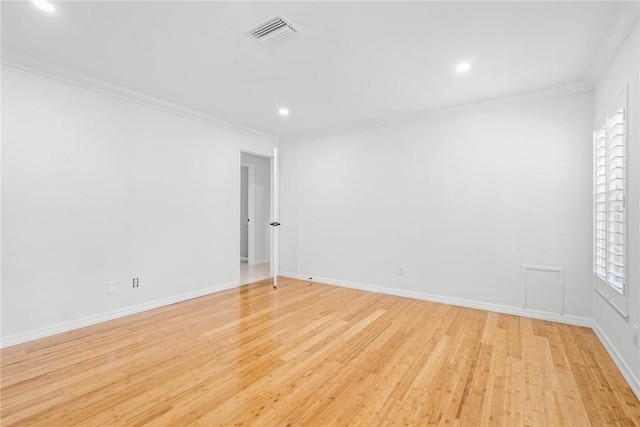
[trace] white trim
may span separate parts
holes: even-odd
[[[350,123],[346,125],[326,128],[318,131],[293,134],[279,138],[275,135],[259,131],[194,110],[145,94],[113,84],[102,81],[68,69],[50,64],[15,52],[4,49],[0,61],[3,65],[49,78],[99,93],[121,99],[171,114],[183,117],[220,128],[233,131],[277,144],[291,142],[295,142],[375,128],[387,125],[421,120],[432,115],[478,109],[492,108],[507,103],[530,98],[559,96],[591,91],[592,87],[583,81],[576,81],[542,89],[466,103],[434,108],[414,113]]]
[[[435,302],[537,319],[553,321],[578,326],[591,327],[596,335],[607,351],[636,396],[640,399],[640,382],[599,326],[595,320],[578,316],[564,315],[555,315],[545,312],[527,311],[514,307],[480,302],[452,297],[439,296],[418,292],[325,278],[313,278],[314,282],[372,292]],[[238,287],[238,282],[234,281],[203,289],[140,304],[108,312],[58,324],[4,337],[0,343],[0,348],[7,347],[69,331],[134,314],[177,303]],[[309,280],[309,275],[286,272],[280,272],[278,276],[302,280]]]
[[[272,222],[279,222],[280,218],[279,207],[279,155],[278,148],[274,147],[273,152],[273,156],[271,159],[271,198]],[[277,289],[279,270],[279,252],[280,248],[279,239],[279,226],[271,226],[270,237],[271,237],[270,260],[270,275],[273,279],[273,287]]]
[[[247,211],[249,220],[247,226],[247,260],[249,265],[256,265],[255,254],[255,233],[256,235],[255,226],[255,164],[248,162],[241,161],[241,168],[246,167],[248,171],[247,180]]]
[[[520,307],[510,306],[437,295],[419,292],[359,283],[320,277],[309,275],[280,271],[279,276],[284,277],[307,281],[309,277],[314,277],[313,282],[379,293],[397,296],[429,301],[470,308],[543,320],[579,326],[592,327],[592,321],[590,318],[563,314],[558,314],[533,310],[524,310]]]
[[[592,321],[592,329],[614,362],[638,399],[640,400],[640,380],[634,375],[633,370],[629,367],[611,342],[595,320]]]
[[[613,58],[624,43],[638,21],[639,15],[639,5],[638,1],[621,1],[603,36],[602,37],[585,73],[585,81],[592,85],[596,84]]]
[[[607,304],[614,309],[614,311],[620,315],[623,319],[627,320],[629,319],[629,315],[619,308],[613,303],[611,302],[610,297],[609,295],[605,295],[599,288],[595,287],[594,286],[594,291],[603,299],[604,299]],[[598,277],[594,276],[595,280],[600,280]],[[610,288],[607,289],[610,295],[611,290]]]
[[[291,143],[331,136],[373,129],[385,126],[420,121],[438,114],[448,114],[466,111],[494,108],[502,105],[533,98],[541,98],[554,97],[592,91],[593,87],[582,81],[572,82],[542,89],[466,103],[434,108],[414,113],[394,116],[387,116],[375,119],[351,123],[341,126],[331,127],[312,132],[303,132],[284,136],[280,138],[280,143]]]
[[[139,92],[117,85],[105,82],[65,68],[56,66],[10,51],[3,49],[0,63],[6,66],[55,80],[98,93],[127,101],[160,111],[204,123],[218,128],[235,132],[274,143],[278,143],[278,137],[270,134],[252,129],[223,119]]]
[[[11,346],[38,339],[88,326],[107,321],[150,310],[196,298],[234,288],[238,286],[238,282],[234,281],[218,285],[160,299],[131,306],[74,320],[63,322],[57,324],[3,337],[0,343],[0,348]]]
[[[2,257],[3,257],[2,244],[2,231],[4,222],[2,220],[2,209],[0,208],[0,307],[3,307],[2,288],[2,274],[1,274],[3,262]],[[0,131],[0,165],[2,165],[2,152],[4,151],[2,145],[2,134]],[[0,97],[2,92],[2,67],[0,67]],[[0,118],[5,117],[2,113],[2,105],[5,102],[0,102]],[[0,189],[2,189],[2,175],[5,175],[0,172]],[[2,315],[0,315],[0,335],[2,328]],[[0,191],[0,207],[2,206],[2,191]],[[2,5],[0,5],[0,20],[2,15],[1,11]],[[1,347],[1,335],[0,337],[0,349]],[[0,40],[1,38],[1,29],[0,31]]]
[[[248,262],[248,257],[245,257],[241,256],[240,259],[241,261],[245,261]]]
[[[526,293],[527,295],[527,285],[526,274],[527,270],[537,271],[554,272],[559,273],[560,280],[561,294],[560,311],[556,314],[560,315],[564,315],[564,296],[565,292],[564,275],[564,268],[560,267],[530,265],[522,264],[522,309],[524,310],[537,312],[537,310],[532,310],[527,308]]]

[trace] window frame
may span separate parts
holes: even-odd
[[[628,319],[628,208],[627,204],[628,194],[628,83],[624,89],[605,110],[604,117],[597,121],[593,136],[593,199],[592,203],[593,225],[593,237],[592,272],[594,279],[594,289],[617,311],[624,317]],[[616,123],[616,116],[622,114],[621,123]],[[623,134],[611,132],[615,128]],[[617,136],[621,137],[619,141],[614,140]],[[615,173],[613,169],[622,169]],[[605,192],[601,191],[604,184]],[[605,208],[602,210],[603,199]],[[604,265],[598,261],[604,260]],[[620,280],[620,286],[616,285]]]

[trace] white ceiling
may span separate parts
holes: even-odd
[[[11,52],[61,67],[272,135],[286,137],[384,117],[411,114],[435,108],[530,91],[583,80],[620,2],[304,2],[129,2],[64,2],[52,0],[56,7],[54,14],[41,11],[28,2],[2,2],[2,48]],[[243,31],[279,12],[303,30],[302,34],[274,48],[266,48],[244,35]],[[455,64],[463,59],[472,62],[472,70],[463,76],[454,72]],[[288,106],[292,114],[284,119],[277,114],[279,106]]]

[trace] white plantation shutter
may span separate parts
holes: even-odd
[[[595,193],[594,197],[595,205],[595,210],[594,215],[595,221],[594,272],[605,284],[607,281],[607,188],[606,182],[607,178],[606,151],[606,127],[602,126],[598,131],[594,132],[595,171],[594,176]]]
[[[608,274],[608,284],[620,293],[624,293],[626,272],[625,263],[626,248],[625,229],[625,214],[626,194],[625,171],[626,167],[624,136],[625,112],[624,108],[620,108],[608,117],[607,122],[607,166],[608,222]]]
[[[594,132],[594,240],[593,269],[596,280],[595,289],[625,316],[627,309],[626,257],[627,253],[626,230],[626,190],[627,186],[626,137],[626,89],[608,110],[604,124]]]

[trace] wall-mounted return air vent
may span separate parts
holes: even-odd
[[[263,22],[248,29],[244,33],[251,38],[257,41],[262,45],[270,47],[281,43],[293,37],[301,32],[301,30],[280,14],[267,19]]]

